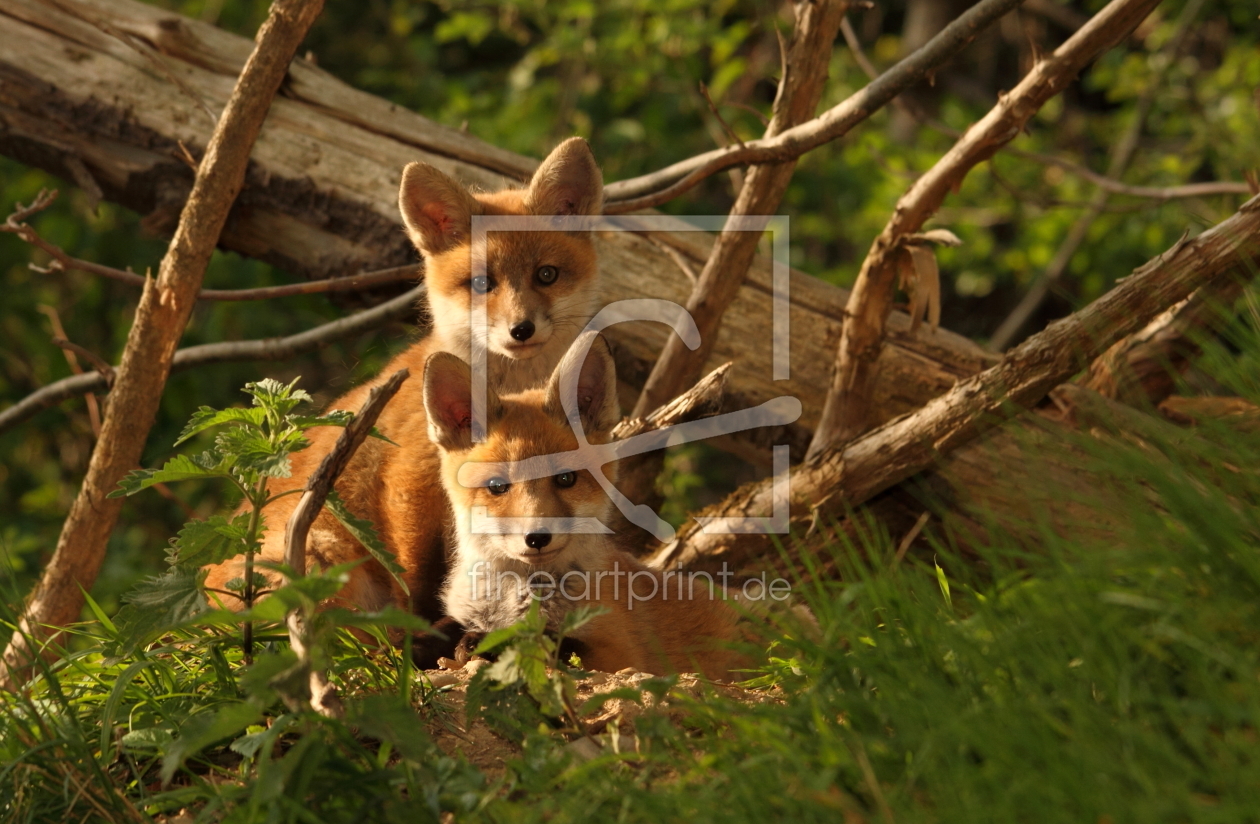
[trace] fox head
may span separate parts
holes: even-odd
[[[472,274],[471,222],[474,215],[593,216],[602,213],[603,178],[585,139],[572,138],[560,144],[540,165],[527,188],[475,194],[429,164],[413,163],[404,168],[398,204],[409,236],[425,260],[427,287],[434,332],[446,351],[468,352],[471,336],[470,309],[473,299],[484,299],[487,313],[486,347],[489,351],[516,361],[551,354],[542,361],[553,365],[587,322],[594,308],[597,261],[590,232],[542,231],[497,231],[488,233],[484,276]]]
[[[607,522],[612,504],[590,472],[580,467],[579,443],[566,412],[564,393],[570,393],[568,408],[590,444],[607,443],[620,416],[613,359],[606,342],[595,333],[585,333],[566,353],[545,387],[502,396],[487,387],[486,440],[473,444],[471,429],[473,413],[470,367],[452,353],[440,352],[428,357],[424,377],[424,400],[429,423],[429,436],[441,451],[443,483],[455,514],[461,552],[472,552],[488,561],[514,560],[533,566],[581,566],[594,521]],[[587,343],[592,345],[584,363],[581,357]]]

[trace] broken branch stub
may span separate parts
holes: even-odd
[[[1054,323],[1009,352],[998,364],[964,381],[912,413],[902,415],[842,446],[825,450],[791,474],[791,513],[793,529],[804,529],[817,517],[843,517],[846,507],[856,507],[888,488],[933,465],[941,457],[1009,416],[1010,411],[1035,405],[1052,388],[1070,378],[1116,342],[1144,327],[1149,321],[1202,286],[1239,267],[1260,267],[1260,198],[1249,199],[1233,216],[1193,239],[1181,241],[1122,280],[1112,290],[1078,312]],[[736,563],[765,549],[770,537],[763,535],[708,534],[693,522],[679,532],[674,541],[654,557],[653,564],[662,567],[720,557]],[[759,515],[773,511],[773,479],[744,487],[700,516]]]
[[[1036,65],[1014,89],[1002,96],[986,116],[971,127],[929,171],[920,177],[898,203],[884,229],[872,244],[849,298],[833,375],[822,414],[806,456],[815,458],[825,450],[855,438],[870,425],[872,401],[894,296],[893,284],[901,267],[896,263],[906,236],[918,230],[975,165],[989,158],[1020,133],[1023,126],[1042,105],[1068,85],[1090,61],[1122,39],[1157,5],[1158,0],[1114,0],[1060,47]],[[929,265],[920,253],[918,263]]]

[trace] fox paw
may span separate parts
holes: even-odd
[[[485,637],[485,633],[473,631],[469,631],[464,633],[454,650],[454,660],[463,665],[473,658],[475,651],[477,647]]]

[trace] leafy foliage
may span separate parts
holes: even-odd
[[[220,515],[187,523],[167,550],[168,572],[144,581],[125,597],[126,604],[118,615],[119,634],[111,654],[131,654],[161,632],[184,626],[210,610],[209,604],[231,594],[244,604],[246,660],[252,657],[251,620],[281,621],[288,610],[301,609],[318,637],[339,626],[327,616],[316,615],[315,605],[334,595],[348,581],[344,565],[311,576],[276,567],[290,581],[270,594],[269,602],[254,604],[269,584],[266,577],[254,570],[254,559],[266,527],[263,508],[282,494],[268,492],[268,478],[288,477],[290,456],[310,445],[302,433],[313,426],[348,425],[354,414],[338,411],[319,416],[294,416],[295,407],[311,399],[308,393],[296,388],[297,378],[286,385],[270,378],[244,386],[254,403],[253,408],[218,410],[203,406],[194,415],[177,440],[180,444],[211,428],[221,427],[212,449],[193,456],[175,456],[159,470],[136,470],[124,478],[114,496],[129,495],[166,482],[208,478],[228,481],[243,493],[247,509],[232,517]],[[327,503],[328,510],[407,588],[400,575],[403,570],[377,536],[371,522],[353,516],[333,492]],[[243,575],[226,583],[228,592],[206,593],[202,567],[223,562],[242,554],[246,556]]]
[[[440,750],[433,737],[450,724],[443,691],[431,688],[388,643],[369,647],[337,630],[321,641],[349,708],[344,723],[284,709],[277,692],[296,661],[278,636],[260,632],[261,655],[245,667],[240,646],[210,622],[168,631],[158,645],[109,660],[101,653],[120,633],[93,601],[98,620],[80,628],[79,649],[42,670],[26,692],[0,704],[0,815],[77,820],[90,811],[107,821],[188,811],[199,820],[441,820],[575,820],[619,816],[629,821],[872,821],[1254,821],[1254,730],[1260,721],[1260,476],[1260,431],[1225,419],[1189,431],[1161,424],[1140,432],[1104,426],[1072,438],[1106,497],[1081,489],[1075,525],[1020,538],[997,526],[963,558],[945,542],[890,569],[897,541],[873,532],[866,545],[834,547],[839,578],[798,585],[819,623],[815,634],[788,627],[764,629],[774,648],[757,697],[657,678],[583,702],[573,684],[584,674],[564,665],[538,611],[481,645],[498,659],[480,670],[468,687],[468,710],[516,743],[514,755],[490,772]],[[1260,404],[1260,315],[1244,314],[1222,344],[1211,345],[1199,365],[1220,388]],[[616,698],[643,703],[633,725],[591,731],[586,720]],[[334,577],[275,595],[276,611],[317,601],[341,579]],[[598,741],[594,760],[577,761],[572,740]],[[1033,442],[1023,451],[1037,479],[1040,452]]]

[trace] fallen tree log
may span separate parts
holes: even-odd
[[[206,111],[219,112],[250,49],[250,40],[133,0],[66,0],[55,5],[29,0],[0,1],[0,152],[51,172],[145,215],[150,228],[171,228],[194,177],[184,150],[198,159],[213,127]],[[350,87],[305,61],[295,61],[255,148],[244,187],[221,238],[221,247],[270,262],[304,278],[318,279],[413,263],[415,256],[400,228],[395,196],[403,165],[421,159],[468,183],[494,188],[528,177],[537,161],[517,156]],[[791,279],[792,373],[789,381],[771,381],[770,261],[759,257],[727,314],[706,370],[733,360],[727,385],[729,409],[751,406],[783,394],[800,397],[806,413],[787,430],[752,430],[722,444],[749,459],[768,465],[771,443],[790,443],[797,460],[804,454],[829,379],[830,361],[811,353],[835,350],[847,293],[796,271]],[[948,331],[911,333],[908,316],[895,312],[875,391],[874,417],[881,421],[909,411],[995,361],[994,355]],[[607,235],[599,243],[606,301],[650,296],[685,303],[692,283],[677,261],[704,264],[714,239],[702,232]],[[668,334],[655,324],[622,324],[610,329],[627,404],[631,406]]]
[[[790,498],[792,531],[803,536],[822,519],[838,519],[879,493],[924,470],[957,447],[967,443],[1016,409],[1037,403],[1052,388],[1070,378],[1116,342],[1140,329],[1162,312],[1230,270],[1260,266],[1260,198],[1250,199],[1231,217],[1192,240],[1183,240],[1121,281],[1114,289],[1078,313],[1056,322],[1008,353],[999,364],[959,384],[914,412],[899,417],[840,448],[828,450],[793,473]],[[769,540],[765,534],[706,534],[697,522],[690,524],[653,558],[655,566],[691,565],[718,557],[739,567],[747,558],[765,553]],[[717,506],[700,513],[697,517],[764,516],[773,511],[773,483],[769,480],[745,487]]]

